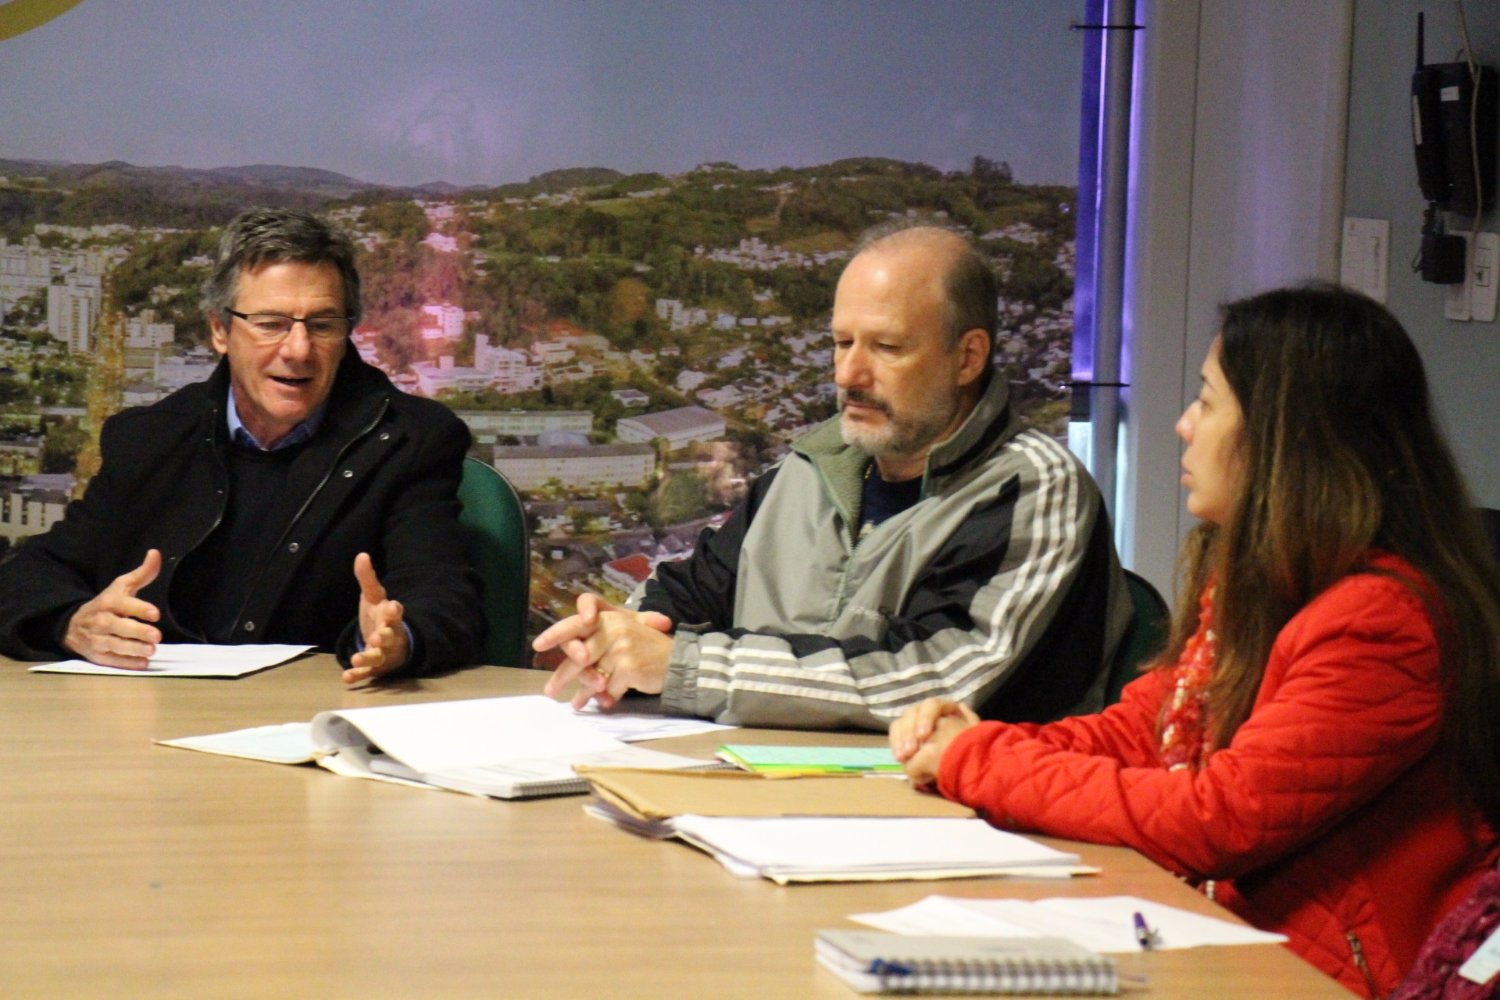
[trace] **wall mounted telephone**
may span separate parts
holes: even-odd
[[[1463,62],[1426,64],[1424,54],[1424,18],[1418,13],[1417,62],[1411,85],[1412,128],[1419,185],[1429,206],[1423,232],[1421,271],[1424,280],[1447,284],[1463,282],[1466,268],[1464,241],[1461,237],[1443,234],[1438,212],[1448,212],[1472,217],[1495,206],[1497,98],[1500,94],[1495,68]]]

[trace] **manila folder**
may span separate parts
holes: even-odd
[[[757,774],[721,771],[697,772],[672,772],[627,768],[592,767],[584,765],[575,768],[599,798],[638,819],[654,822],[686,814],[743,817],[786,816],[919,817],[974,817],[974,810],[934,795],[917,791],[905,779],[888,777],[842,776],[767,777]]]

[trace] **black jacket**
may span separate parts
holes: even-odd
[[[440,669],[479,661],[482,626],[477,577],[468,564],[456,492],[469,439],[467,428],[442,404],[404,394],[350,349],[340,364],[320,428],[291,464],[287,490],[254,550],[234,554],[232,565],[251,576],[245,603],[232,628],[236,642],[313,643],[346,659],[354,650],[358,588],[352,569],[355,554],[368,550],[390,596],[403,603],[418,655],[406,671]],[[163,553],[162,573],[138,595],[162,610],[161,630],[165,642],[204,642],[180,622],[182,606],[195,596],[172,586],[175,568],[211,533],[224,513],[228,485],[226,404],[229,370],[223,361],[212,376],[147,407],[127,409],[106,421],[101,436],[102,465],[81,501],[74,501],[51,531],[28,540],[0,570],[0,652],[19,659],[45,659],[67,654],[60,642],[73,611],[141,561],[153,546]]]

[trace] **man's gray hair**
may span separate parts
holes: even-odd
[[[939,247],[949,258],[943,278],[947,348],[951,351],[956,348],[963,333],[975,328],[983,330],[989,338],[991,360],[995,357],[998,337],[998,284],[990,262],[965,232],[933,219],[903,217],[874,226],[861,234],[854,246],[854,256],[870,251],[899,250],[922,242]]]
[[[345,315],[353,322],[360,314],[360,279],[354,262],[355,252],[351,241],[317,216],[295,209],[260,207],[242,212],[226,226],[219,243],[214,269],[204,288],[203,307],[208,315],[218,315],[234,306],[240,273],[267,263],[293,262],[313,265],[334,263],[342,279]]]

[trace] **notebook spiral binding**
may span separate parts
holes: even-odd
[[[1002,961],[879,960],[870,971],[878,978],[882,992],[911,994],[928,992],[987,993],[1003,992],[1048,995],[1112,995],[1118,993],[1119,981],[1113,962],[1057,960],[1010,959]]]

